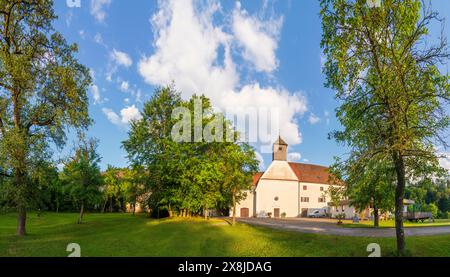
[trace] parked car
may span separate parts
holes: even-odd
[[[322,218],[327,216],[326,210],[322,209],[308,209],[308,213],[307,216],[311,218]]]

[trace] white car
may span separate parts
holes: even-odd
[[[319,218],[326,217],[326,212],[324,210],[320,209],[316,209],[309,212],[308,210],[308,214],[307,216],[311,218]]]

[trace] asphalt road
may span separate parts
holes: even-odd
[[[336,220],[322,219],[312,219],[302,218],[284,219],[262,218],[237,218],[239,222],[255,225],[263,226],[278,229],[297,231],[303,233],[308,233],[345,236],[366,237],[395,237],[395,228],[347,228],[336,225]],[[420,236],[437,235],[450,234],[450,226],[437,226],[435,227],[415,227],[405,228],[405,236]]]

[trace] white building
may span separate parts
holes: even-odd
[[[329,184],[329,179],[330,175],[327,167],[308,164],[287,162],[287,149],[288,145],[279,137],[273,146],[273,161],[266,171],[258,173],[253,177],[253,186],[251,190],[247,192],[247,197],[237,205],[236,214],[239,217],[266,217],[270,213],[272,217],[300,217],[307,216],[308,209],[326,209],[328,213],[330,208],[326,205],[330,201],[327,191]]]

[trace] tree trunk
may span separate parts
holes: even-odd
[[[405,187],[405,167],[403,157],[398,152],[394,152],[394,158],[395,167],[397,178],[397,184],[395,192],[395,222],[397,245],[397,252],[399,256],[405,256],[405,240],[403,222],[403,202]]]
[[[208,218],[208,211],[206,207],[204,209],[204,219],[207,220]]]
[[[112,201],[113,203],[112,198],[111,196],[109,203],[110,205],[109,206],[109,210],[111,214],[113,212],[113,208]]]
[[[108,200],[107,198],[104,202],[102,210],[102,213],[105,213],[106,209],[106,205],[107,205]]]
[[[81,204],[80,212],[78,222],[78,224],[82,224],[83,217],[84,213],[84,201],[82,201]]]
[[[233,207],[232,218],[232,224],[234,227],[236,220],[236,199],[235,190],[233,190],[232,195],[232,203]]]
[[[374,206],[374,227],[379,227],[379,210],[377,206],[375,204]]]
[[[26,208],[21,205],[18,208],[18,221],[17,230],[16,234],[19,236],[23,236],[26,235]]]
[[[132,213],[134,217],[136,210],[136,203],[133,203],[133,208]]]
[[[172,218],[173,214],[173,212],[170,204],[169,203],[168,208],[169,218]]]

